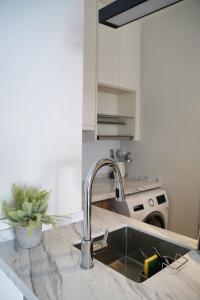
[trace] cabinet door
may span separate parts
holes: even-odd
[[[95,130],[96,122],[96,49],[96,34],[97,26],[96,28],[97,20],[97,8],[96,1],[92,0],[85,0],[85,17],[84,40],[84,52],[83,83],[83,130]]]
[[[117,30],[119,30],[120,40],[120,87],[125,89],[138,90],[140,87],[140,62],[141,40],[141,31],[140,22],[133,22],[122,27]]]
[[[98,27],[98,83],[114,87],[119,87],[119,35],[118,30],[99,24]]]
[[[21,300],[26,299],[23,296],[23,294],[21,292],[11,280],[4,272],[1,268],[0,271],[0,276],[1,288],[1,292],[0,299],[4,300],[9,299]]]
[[[108,200],[104,200],[93,203],[93,205],[104,209],[112,211],[111,210],[111,199],[106,199]]]

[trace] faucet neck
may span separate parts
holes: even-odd
[[[117,165],[115,162],[109,159],[103,159],[99,161],[94,165],[92,167],[89,171],[85,180],[84,193],[85,191],[84,208],[83,231],[83,237],[81,247],[81,267],[84,269],[89,269],[93,267],[92,252],[93,244],[92,246],[91,229],[91,213],[92,191],[92,186],[94,178],[99,169],[104,166],[110,166],[112,169],[115,177],[115,181],[116,199],[119,201],[124,199],[124,193],[122,183],[121,174]]]
[[[114,174],[115,180],[115,184],[116,200],[121,201],[123,201],[125,196],[124,197],[124,192],[122,183],[121,174],[119,169],[117,165],[114,160],[108,159],[102,159],[93,165],[89,171],[85,180],[84,191],[84,197],[85,195],[84,204],[84,214],[83,235],[83,239],[86,241],[91,241],[91,212],[92,192],[92,187],[95,176],[99,169],[103,167],[104,166],[108,166],[112,168]]]

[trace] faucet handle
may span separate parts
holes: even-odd
[[[107,244],[107,240],[109,232],[108,228],[107,230],[106,228],[103,238],[99,241],[93,242],[93,252],[96,252],[102,250],[108,246]]]
[[[102,241],[102,242],[107,244],[107,240],[109,232],[108,227],[105,231]]]

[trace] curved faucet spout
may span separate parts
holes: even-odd
[[[93,165],[89,171],[85,180],[84,191],[84,209],[83,232],[83,236],[81,248],[81,267],[85,269],[89,269],[93,267],[92,254],[92,249],[91,226],[91,209],[92,191],[92,187],[94,178],[99,169],[103,167],[104,166],[109,166],[113,171],[115,179],[115,192],[116,196],[115,196],[117,201],[123,201],[125,198],[120,171],[115,161],[114,161],[110,159],[102,159]]]

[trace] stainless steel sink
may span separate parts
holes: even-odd
[[[107,242],[109,247],[93,254],[93,257],[106,265],[130,279],[136,282],[142,282],[141,273],[143,270],[144,256],[142,255],[142,251],[149,257],[156,253],[152,248],[152,247],[156,248],[160,254],[174,258],[177,254],[184,255],[191,250],[175,244],[142,232],[137,230],[130,227],[123,227],[123,228],[113,231],[109,233]],[[97,238],[93,240],[101,239],[102,235]],[[80,244],[76,245],[76,247],[80,249]]]

